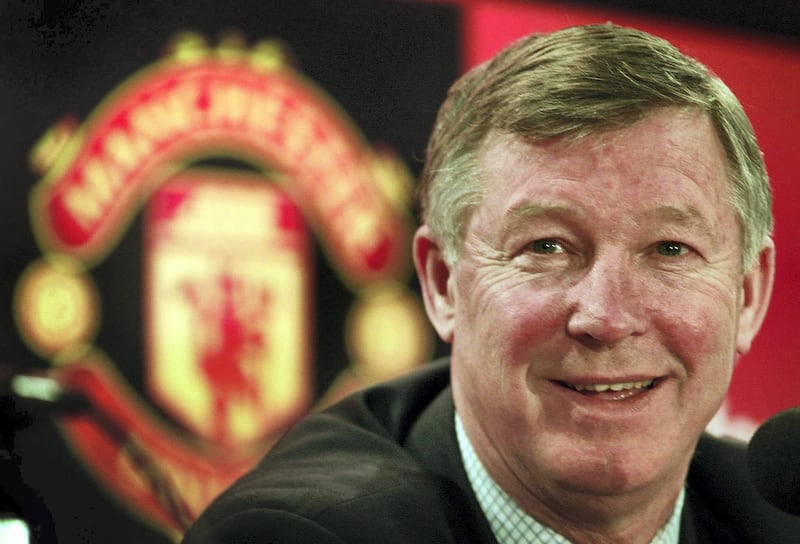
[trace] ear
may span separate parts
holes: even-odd
[[[454,302],[450,286],[450,268],[445,262],[442,248],[433,236],[427,225],[423,225],[416,231],[413,242],[413,252],[414,262],[421,288],[426,311],[433,326],[442,340],[449,343],[453,342],[454,328]]]
[[[736,342],[737,355],[744,355],[750,348],[753,340],[764,321],[771,296],[775,270],[775,249],[774,242],[770,237],[766,237],[756,261],[750,271],[746,273],[743,279],[743,298],[740,311]]]

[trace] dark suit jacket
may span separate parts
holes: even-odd
[[[454,408],[449,383],[449,365],[442,360],[406,377],[357,393],[325,412],[309,416],[288,433],[255,468],[213,503],[185,536],[184,544],[251,544],[280,543],[346,544],[496,543],[472,491],[462,465],[454,429]],[[800,542],[800,518],[783,514],[760,499],[748,480],[744,445],[703,436],[690,469],[681,528],[681,544],[710,543],[776,544]]]

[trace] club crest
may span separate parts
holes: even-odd
[[[119,85],[82,123],[70,118],[56,123],[32,150],[31,163],[41,177],[31,194],[30,217],[42,254],[18,280],[14,310],[20,334],[32,351],[51,362],[51,374],[89,399],[92,411],[60,418],[60,428],[75,454],[106,487],[135,513],[169,533],[178,534],[209,501],[259,459],[287,427],[308,411],[363,385],[418,365],[428,357],[433,342],[417,297],[407,288],[411,179],[401,162],[388,152],[373,150],[329,96],[287,63],[284,47],[265,41],[247,49],[239,38],[229,38],[212,48],[195,34],[178,37],[164,58]],[[133,224],[141,225],[141,277],[142,388],[131,387],[97,334],[104,324],[126,316],[107,315],[113,305],[96,281],[94,270],[109,259]],[[315,397],[312,339],[314,243],[356,300],[343,328],[352,363],[320,400]],[[395,334],[371,335],[365,316]]]

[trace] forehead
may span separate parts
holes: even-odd
[[[515,135],[494,133],[487,138],[478,161],[481,181],[485,186],[483,207],[515,218],[544,205],[569,211],[579,201],[589,208],[595,204],[614,213],[627,212],[658,217],[672,217],[704,215],[724,208],[733,214],[729,201],[729,173],[727,157],[711,120],[706,114],[692,110],[663,108],[631,126],[571,140],[555,140],[542,143],[530,143]]]

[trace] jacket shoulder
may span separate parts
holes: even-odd
[[[427,470],[404,446],[405,437],[419,415],[450,384],[447,362],[429,364],[417,372],[354,394],[325,411],[307,416],[285,435],[256,467],[227,490],[206,510],[187,535],[186,543],[237,542],[269,533],[271,542],[283,542],[276,535],[286,534],[293,538],[286,541],[416,543],[423,534],[428,541],[449,542],[450,538],[442,498],[447,496],[449,483]]]
[[[701,438],[691,464],[687,484],[687,496],[698,535],[698,542],[764,544],[786,544],[798,542],[800,531],[800,518],[782,512],[765,501],[758,493],[751,481],[746,460],[747,444],[734,439],[714,437],[705,433]]]

